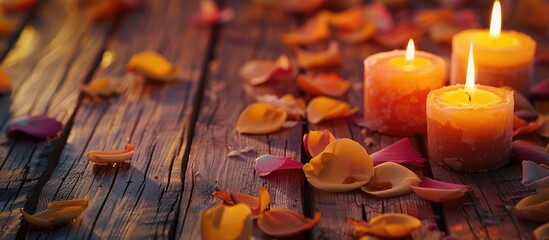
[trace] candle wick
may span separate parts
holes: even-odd
[[[472,100],[472,98],[470,94],[468,94],[470,93],[466,91],[465,93],[468,95],[469,104]]]

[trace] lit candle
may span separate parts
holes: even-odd
[[[467,51],[469,43],[472,42],[475,46],[475,57],[477,82],[480,84],[499,87],[502,86],[510,86],[523,95],[528,96],[533,73],[533,60],[535,53],[536,43],[532,38],[525,34],[513,31],[501,31],[501,7],[499,1],[495,1],[492,12],[490,30],[482,30],[476,29],[463,31],[453,37],[452,44],[452,58],[450,80],[452,84],[460,83],[464,83],[465,79]]]
[[[474,84],[475,79],[472,44],[469,51],[469,60],[465,87],[461,84],[449,86],[432,91],[427,97],[427,131],[429,158],[436,163],[457,171],[475,172],[495,169],[508,163],[511,157],[511,150],[513,119],[513,92],[506,89]]]
[[[426,134],[426,122],[425,103],[427,95],[431,90],[444,86],[446,78],[446,68],[444,60],[440,57],[426,52],[415,51],[413,41],[409,41],[407,51],[399,50],[374,54],[365,59],[364,64],[365,73],[364,102],[365,124],[369,129],[387,134],[401,136],[409,136],[419,133]]]

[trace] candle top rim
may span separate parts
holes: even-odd
[[[469,105],[465,104],[449,104],[442,99],[446,93],[455,91],[459,91],[464,89],[464,85],[462,84],[453,85],[447,86],[431,91],[428,96],[428,99],[431,99],[434,104],[438,105],[438,107],[450,110],[463,110],[486,109],[492,109],[504,107],[510,104],[514,104],[513,91],[508,89],[489,86],[477,84],[475,87],[477,90],[481,90],[488,91],[494,94],[500,98],[497,102],[493,103],[485,104],[473,104]]]
[[[533,47],[535,53],[536,42],[533,38],[528,35],[524,33],[513,30],[502,30],[499,37],[509,37],[513,38],[519,42],[510,46],[488,46],[481,44],[475,44],[475,48],[475,52],[485,51],[504,52],[516,52]],[[468,49],[471,40],[474,44],[475,40],[484,35],[489,36],[489,29],[468,29],[459,33],[453,37],[452,43],[455,50],[456,48],[463,49]]]
[[[422,59],[428,60],[429,62],[418,67],[414,67],[406,69],[390,64],[391,60],[402,57],[405,58],[406,50],[393,50],[391,51],[381,52],[373,54],[367,57],[363,62],[366,68],[373,67],[379,70],[392,70],[405,71],[418,70],[416,71],[424,70],[428,71],[439,68],[441,66],[445,66],[446,63],[442,57],[428,52],[422,51],[415,51],[415,60]]]

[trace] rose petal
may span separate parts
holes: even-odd
[[[274,107],[279,108],[286,110],[287,114],[287,119],[299,120],[305,117],[306,112],[305,111],[305,104],[304,100],[300,98],[296,98],[291,95],[287,94],[278,99],[275,95],[261,95],[256,97],[257,101],[268,104]]]
[[[268,209],[270,201],[270,194],[266,188],[260,186],[259,193],[259,197],[256,197],[241,193],[228,191],[226,190],[222,190],[212,193],[213,196],[221,200],[226,204],[232,206],[241,203],[246,204],[250,208],[252,215],[254,219],[260,216],[262,213]]]
[[[528,120],[537,118],[538,114],[539,114],[535,108],[530,102],[530,101],[517,91],[515,91],[511,88],[506,86],[502,87],[513,91],[514,95],[514,113],[521,118],[526,119]]]
[[[543,167],[532,161],[524,160],[522,163],[522,184],[526,186],[534,188],[540,192],[544,192],[549,189],[549,170]]]
[[[372,161],[365,149],[358,143],[350,139],[343,138],[336,140],[330,144],[318,155],[310,160],[311,161],[303,166],[303,170],[310,184],[319,189],[330,192],[343,192],[353,190],[359,188],[370,180],[372,177],[374,170]]]
[[[358,232],[364,234],[369,234],[381,237],[392,237],[390,238],[403,237],[409,235],[414,231],[421,226],[421,221],[416,218],[406,214],[383,214],[373,218],[367,223],[354,220],[350,219],[349,222],[354,228]]]
[[[221,10],[218,7],[215,1],[211,0],[200,0],[200,13],[193,15],[191,19],[193,23],[198,25],[205,26],[209,26],[218,23],[222,23],[230,21],[234,18],[234,11],[229,8]]]
[[[420,42],[421,32],[417,29],[411,23],[405,22],[398,25],[390,31],[381,34],[377,34],[374,39],[380,44],[386,47],[391,48],[399,48],[403,47],[411,38],[414,39],[414,42],[418,43]]]
[[[57,136],[60,131],[62,127],[62,123],[52,118],[42,115],[37,115],[33,116],[28,116],[16,119],[9,123],[5,130],[7,137],[13,140],[38,141],[41,141],[53,138]]]
[[[0,69],[0,95],[1,95],[5,94],[11,90],[11,80],[4,71]]]
[[[11,1],[2,1],[1,6],[4,13],[9,13],[22,12],[30,10],[35,5],[36,1],[37,0],[15,0]]]
[[[351,31],[355,31],[363,27],[366,22],[364,11],[364,8],[357,6],[348,9],[344,11],[335,13],[331,13],[329,16],[329,22],[332,27],[340,31],[345,31],[347,32]]]
[[[372,154],[371,155],[375,166],[385,162],[394,162],[400,164],[411,166],[423,166],[426,160],[414,147],[410,138],[404,138]]]
[[[533,231],[533,234],[536,240],[545,240],[549,239],[549,223],[545,223],[538,227]]]
[[[115,164],[125,162],[126,160],[130,160],[133,157],[135,150],[134,146],[131,144],[127,144],[125,148],[126,149],[121,150],[107,151],[96,151],[96,150],[88,152],[86,155],[89,159],[92,162],[100,164]]]
[[[516,159],[520,161],[524,160],[528,160],[533,161],[539,164],[549,165],[549,154],[546,149],[532,142],[524,140],[515,140],[512,144],[512,152]]]
[[[395,197],[406,194],[411,193],[412,189],[409,185],[417,185],[420,181],[419,177],[412,171],[405,167],[399,164],[391,162],[386,162],[381,164],[374,167],[374,174],[372,178],[366,185],[362,187],[362,190],[367,193],[380,197],[385,198]],[[372,189],[373,186],[385,184],[390,183],[390,188],[382,190]]]
[[[394,28],[394,20],[388,8],[383,4],[379,2],[375,2],[368,5],[364,8],[364,13],[366,17],[369,21],[373,22],[377,29],[381,32],[385,32],[389,31]]]
[[[424,177],[422,181],[417,185],[411,185],[412,190],[421,197],[427,200],[438,202],[442,202],[457,199],[463,196],[467,191],[471,191],[472,189],[470,186],[450,183],[434,180],[427,177]]]
[[[267,104],[263,103],[253,103],[246,108],[240,115],[237,121],[236,127],[237,133],[260,134],[265,134],[274,132],[280,129],[286,119],[287,114],[285,110],[281,108],[277,108]]]
[[[142,75],[151,80],[163,82],[168,82],[173,80],[176,78],[177,68],[172,65],[165,57],[161,55],[156,52],[150,51],[142,52],[133,55],[127,64],[127,70],[131,72],[135,72]]]
[[[549,115],[541,115],[539,116],[543,122],[543,124],[537,129],[537,133],[541,136],[546,137],[544,138],[549,138]]]
[[[532,122],[527,122],[519,118],[520,119],[515,118],[514,120],[514,124],[513,129],[514,127],[513,133],[513,137],[518,136],[516,135],[526,134],[534,132],[540,128],[544,123],[544,119],[541,115],[540,117],[538,117],[536,121]]]
[[[427,29],[437,23],[445,22],[449,22],[453,21],[454,13],[452,9],[446,8],[439,8],[435,9],[421,10],[416,13],[413,19],[415,25],[420,28]]]
[[[511,207],[512,212],[519,217],[534,221],[541,221],[545,222],[549,221],[549,194],[545,193],[537,194],[528,196],[519,201],[515,206]]]
[[[290,158],[270,155],[262,155],[255,160],[255,169],[256,173],[260,176],[266,176],[273,172],[284,170],[295,169],[301,169],[304,165],[299,162]]]
[[[333,135],[329,130],[325,130],[317,131],[312,130],[308,132],[310,133],[304,135],[303,139],[304,147],[308,154],[312,157],[314,157],[321,153],[326,147],[327,146],[334,141],[335,141],[335,137]]]
[[[480,28],[480,22],[478,18],[478,15],[476,11],[472,9],[465,9],[458,11],[454,12],[454,22],[460,27],[464,29],[479,28]]]
[[[316,52],[312,52],[306,51],[299,49],[296,50],[297,60],[297,65],[305,69],[316,68],[338,67],[343,63],[343,59],[341,55],[339,46],[336,41],[332,41],[329,45],[327,51]]]
[[[284,209],[273,209],[262,214],[259,218],[257,222],[259,229],[266,234],[271,236],[278,237],[291,237],[306,231],[314,227],[315,224],[320,221],[320,214],[316,213],[313,219],[309,219],[300,214],[290,210]]]
[[[346,80],[342,78],[336,73],[322,73],[315,75],[302,75],[298,76],[297,81],[297,85],[304,91],[313,95],[321,95],[335,97],[339,97],[344,95],[347,91],[349,89],[350,83]]]
[[[461,6],[470,1],[471,0],[438,0],[442,6],[446,7],[450,7],[454,8],[460,6]]]
[[[88,95],[94,102],[101,102],[101,101],[112,97],[120,94],[123,90],[120,84],[115,84],[109,79],[105,78],[103,79],[95,80],[91,82],[86,86],[82,89],[84,93]]]
[[[268,60],[255,60],[249,61],[241,67],[239,72],[241,77],[249,84],[253,86],[261,84],[270,81],[281,81],[290,79],[294,77],[296,73],[296,69],[291,66],[288,57],[285,55],[281,55],[276,61]]]
[[[548,99],[549,97],[549,78],[547,78],[543,80],[534,85],[531,89],[531,95],[536,98],[539,99]]]
[[[86,209],[88,205],[88,199],[74,199],[76,200],[63,201],[59,201],[48,203],[47,209],[41,212],[31,215],[26,212],[22,209],[20,210],[24,219],[31,224],[36,226],[43,227],[50,227],[70,223]]]
[[[318,43],[327,39],[330,35],[330,30],[328,26],[329,14],[325,12],[321,12],[310,19],[306,22],[304,26],[293,31],[292,33],[284,34],[282,38],[283,42],[290,45],[308,45]]]
[[[463,30],[454,24],[445,22],[440,22],[438,23],[434,23],[429,29],[429,36],[432,41],[436,43],[442,43],[451,44],[451,41],[454,35]]]
[[[308,13],[313,12],[322,6],[322,4],[326,1],[324,0],[310,0],[306,1],[300,0],[285,0],[281,2],[282,4],[283,9],[289,12],[294,13]]]
[[[246,240],[250,239],[253,227],[252,214],[250,209],[247,205],[242,203],[231,206],[224,205],[220,203],[209,209],[201,211],[201,239],[231,239]]]
[[[368,40],[374,36],[376,32],[376,27],[373,23],[369,22],[366,22],[358,31],[350,32],[338,32],[338,36],[340,40],[346,43],[353,44],[363,43],[364,42]]]
[[[306,109],[308,121],[311,123],[315,124],[325,120],[327,120],[352,116],[357,111],[357,107],[352,107],[348,104],[337,100],[326,97],[316,97],[310,101]]]

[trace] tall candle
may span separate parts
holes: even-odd
[[[495,169],[508,163],[511,158],[512,126],[513,122],[513,107],[514,103],[513,92],[506,89],[480,85],[474,85],[474,73],[472,59],[472,45],[470,51],[470,61],[468,69],[466,85],[459,84],[438,89],[431,92],[427,99],[427,137],[429,156],[431,160],[438,164],[457,171],[475,172]]]
[[[452,50],[451,71],[450,80],[452,84],[461,83],[465,83],[467,49],[471,41],[475,46],[474,52],[475,56],[477,83],[485,85],[496,86],[509,86],[525,96],[529,95],[531,82],[533,77],[533,60],[535,53],[536,43],[532,38],[525,34],[513,31],[501,31],[501,8],[499,1],[495,1],[493,9],[490,30],[482,30],[476,29],[463,31],[456,35],[452,40]]]
[[[365,73],[364,102],[365,125],[371,130],[387,134],[401,136],[410,136],[418,133],[426,134],[426,124],[425,101],[429,92],[433,89],[441,87],[445,84],[446,74],[445,62],[441,57],[425,52],[414,50],[414,43],[410,40],[407,51],[398,50],[374,54],[365,59],[364,64]]]

